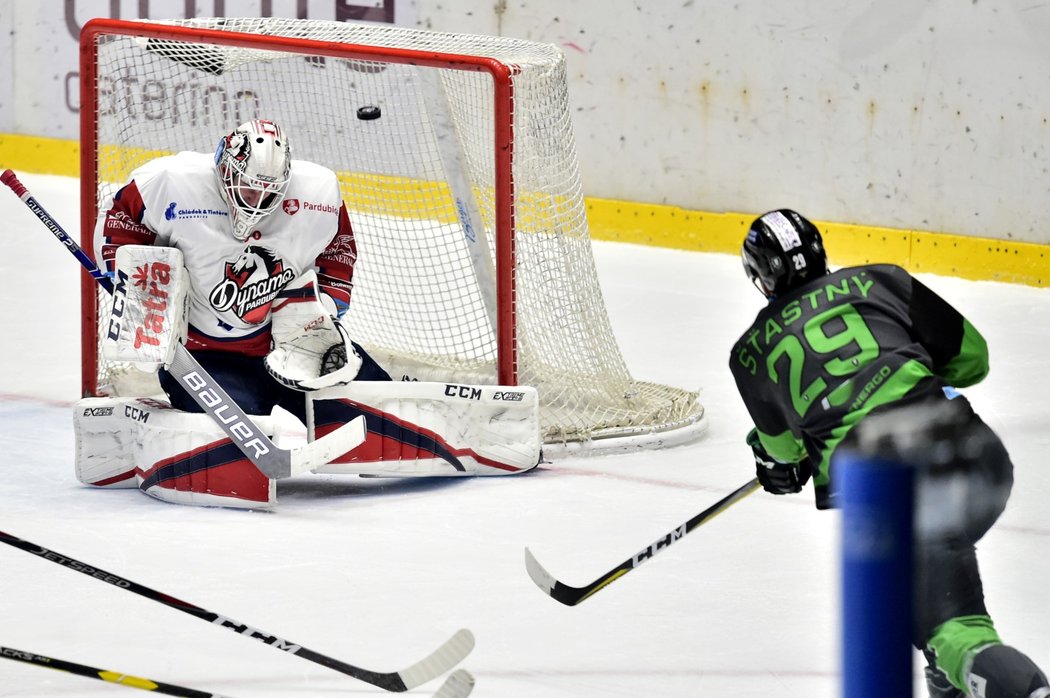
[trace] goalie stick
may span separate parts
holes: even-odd
[[[221,695],[152,680],[116,671],[102,669],[12,648],[0,646],[0,658],[13,660],[125,686],[183,698],[228,698]]]
[[[168,370],[184,387],[201,409],[213,419],[252,463],[266,476],[273,479],[282,479],[321,467],[361,444],[366,436],[364,417],[357,418],[322,438],[292,449],[280,449],[248,417],[217,382],[210,376],[184,346],[179,344]],[[0,177],[0,182],[9,187],[81,264],[95,281],[111,295],[114,291],[112,281],[76,243],[53,217],[38,203],[9,168]]]
[[[140,584],[4,532],[0,530],[0,543],[4,543],[65,567],[216,625],[227,628],[240,635],[248,637],[391,692],[406,692],[449,671],[473,650],[474,638],[469,630],[461,629],[431,654],[406,669],[394,672],[378,672],[358,667],[322,654],[274,635]],[[445,695],[451,697],[464,694],[452,692]]]
[[[574,606],[585,600],[643,563],[703,523],[709,520],[758,489],[760,484],[757,478],[750,481],[634,555],[595,580],[581,587],[570,586],[556,579],[538,562],[529,549],[525,547],[525,563],[529,576],[540,589],[557,601],[568,606]]]

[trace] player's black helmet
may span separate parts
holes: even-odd
[[[789,209],[780,209],[764,213],[752,223],[742,247],[743,265],[748,276],[765,296],[772,298],[813,279],[828,272],[826,256],[820,233],[814,224],[798,213]]]

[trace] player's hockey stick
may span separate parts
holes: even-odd
[[[176,346],[175,356],[167,371],[177,378],[198,405],[219,425],[232,441],[259,470],[269,478],[278,479],[285,478],[318,468],[361,444],[366,438],[365,422],[362,416],[319,439],[293,449],[278,448],[267,435],[263,433],[216,381],[210,376],[182,344]],[[81,264],[96,282],[112,295],[114,290],[112,281],[76,243],[61,226],[32,196],[11,170],[5,170],[0,177],[0,182],[9,187]]]
[[[757,478],[750,481],[637,553],[595,580],[581,587],[570,586],[556,579],[538,562],[526,546],[525,557],[526,568],[531,578],[538,587],[554,599],[565,605],[574,606],[596,593],[669,546],[700,525],[733,505],[759,488],[760,484]]]
[[[391,692],[402,692],[410,690],[439,676],[450,670],[471,652],[474,646],[474,637],[468,629],[461,629],[430,655],[406,669],[395,672],[377,672],[355,666],[322,654],[263,631],[90,565],[1,531],[0,542],[13,546],[47,560],[206,621],[302,658],[308,660]],[[448,696],[463,695],[452,691]]]
[[[187,698],[230,698],[222,695],[165,683],[116,671],[97,668],[22,650],[0,646],[0,657],[103,681],[162,694]],[[474,677],[465,669],[458,669],[451,674],[432,698],[466,698],[473,691]]]
[[[221,695],[152,680],[115,671],[102,669],[12,648],[0,646],[0,657],[112,683],[162,694],[187,698],[225,698]]]
[[[449,676],[441,687],[432,698],[465,698],[472,693],[475,682],[474,676],[464,669],[458,669]]]

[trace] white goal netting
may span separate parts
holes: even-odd
[[[398,379],[403,373],[430,380],[478,383],[519,382],[539,389],[545,438],[549,443],[600,445],[616,437],[665,443],[690,439],[705,427],[698,393],[631,379],[607,317],[592,254],[570,118],[564,55],[552,45],[506,38],[449,34],[379,25],[284,19],[196,19],[159,23],[109,21],[98,34],[83,39],[94,44],[96,60],[81,70],[96,104],[85,104],[84,124],[98,161],[96,196],[95,207],[103,206],[135,167],[158,155],[184,150],[212,152],[219,136],[253,117],[280,122],[292,142],[293,157],[318,162],[338,172],[359,250],[349,317],[354,336]],[[105,365],[88,346],[85,356],[97,366],[91,392],[141,391],[125,367]],[[379,118],[359,119],[361,107],[379,107]]]

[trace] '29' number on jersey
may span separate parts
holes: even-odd
[[[803,387],[803,368],[808,357],[818,361],[829,356],[821,365],[824,374],[832,378],[844,378],[856,372],[879,356],[879,345],[862,317],[851,304],[846,303],[827,310],[811,318],[804,324],[802,333],[809,350],[796,335],[787,335],[774,346],[767,358],[766,365],[771,380],[779,385],[782,375],[779,366],[786,363],[786,376],[793,406],[800,417],[804,417],[809,408],[824,397],[828,390],[828,383],[822,375]],[[828,397],[831,404],[838,405],[848,397],[850,386],[848,382],[831,391]]]

